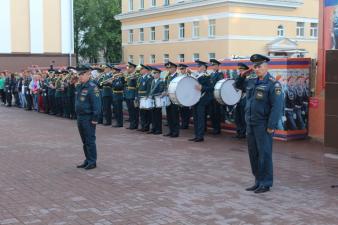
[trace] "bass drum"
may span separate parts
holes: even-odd
[[[199,85],[199,83],[195,78],[188,76],[180,76],[175,78],[171,81],[169,85],[168,90],[169,97],[172,102],[173,103],[177,105],[188,107],[195,105],[199,100],[201,97],[201,92],[197,90],[196,89],[196,85]]]
[[[242,91],[235,88],[234,86],[235,80],[231,79],[224,79],[217,82],[214,88],[214,96],[217,102],[223,105],[233,105],[237,104],[240,100],[242,95]]]

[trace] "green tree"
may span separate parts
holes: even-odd
[[[121,13],[121,0],[74,0],[74,14],[75,52],[77,56],[77,64],[79,61],[79,56],[87,60],[91,63],[97,63],[100,56],[102,54],[106,62],[121,62],[121,26],[120,22],[115,20],[114,16]]]

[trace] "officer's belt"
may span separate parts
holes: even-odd
[[[285,111],[293,111],[293,109],[291,108],[285,108]]]
[[[138,91],[138,93],[142,94],[146,93],[146,91]]]
[[[128,90],[135,90],[137,88],[135,87],[127,87]]]
[[[123,91],[114,91],[113,89],[113,93],[116,94],[123,93]]]
[[[303,107],[302,106],[296,105],[294,106],[299,109]]]

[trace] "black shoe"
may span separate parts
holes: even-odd
[[[169,137],[174,138],[179,137],[179,135],[177,134],[173,134]]]
[[[203,142],[204,140],[204,138],[197,138],[193,141],[196,142]]]
[[[144,132],[145,131],[142,127],[141,129],[137,129],[137,131]]]
[[[131,127],[127,127],[126,129],[131,129],[129,130],[135,129]]]
[[[84,168],[89,164],[86,163],[84,163],[80,165],[77,165],[77,168]]]
[[[253,192],[257,194],[260,193],[264,193],[270,191],[270,187],[267,187],[261,186],[257,188],[257,189]]]
[[[213,131],[212,133],[213,135],[217,135],[221,134],[221,131]]]
[[[247,191],[255,191],[259,186],[255,184],[256,185],[254,185],[250,187],[245,189]]]
[[[119,125],[117,124],[112,126],[112,127],[116,128],[123,127],[123,125]]]
[[[96,168],[96,164],[90,164],[85,167],[83,168],[87,170],[88,170]]]
[[[167,133],[167,134],[162,135],[168,137],[172,135],[171,133]]]
[[[154,131],[151,131],[147,132],[147,134],[152,134],[156,132]]]
[[[157,135],[159,135],[163,133],[159,131],[158,131],[157,131],[152,134]]]
[[[198,138],[190,138],[192,139],[187,139],[190,141],[194,141]]]
[[[105,123],[102,125],[106,126],[110,126],[112,124],[110,123]]]
[[[144,129],[143,133],[144,132],[149,132],[149,129]]]

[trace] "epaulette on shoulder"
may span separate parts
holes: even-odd
[[[89,81],[89,85],[92,87],[96,87],[96,84],[95,83],[91,81],[90,83]]]

